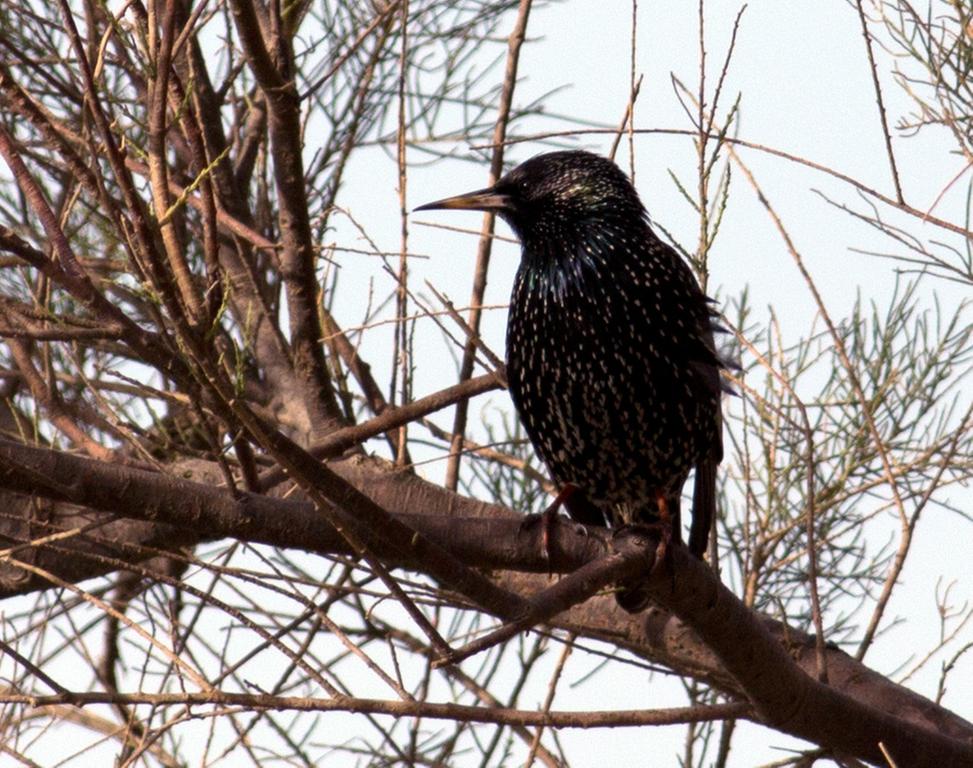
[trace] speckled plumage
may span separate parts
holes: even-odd
[[[715,469],[722,456],[719,360],[713,348],[711,307],[683,258],[655,236],[635,189],[614,162],[587,152],[573,151],[538,155],[510,171],[493,188],[424,206],[494,210],[512,226],[522,243],[522,258],[513,289],[507,332],[507,373],[511,396],[533,445],[560,485],[572,484],[582,491],[566,501],[569,513],[582,523],[617,526],[655,522],[661,505],[667,503],[675,540],[679,538],[679,498],[690,468],[697,467],[690,547],[698,557],[705,551],[715,496]],[[619,593],[619,602],[630,611],[644,607],[644,596],[629,588]]]

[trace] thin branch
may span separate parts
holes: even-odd
[[[866,49],[882,127],[886,150],[896,195],[896,199],[899,204],[905,204],[895,157],[892,146],[891,135],[887,120],[886,111],[873,50],[871,36],[868,30],[866,17],[864,12],[862,0],[855,0]]]
[[[526,29],[533,0],[520,0],[517,19],[508,39],[508,50],[504,75],[492,140],[493,149],[488,184],[495,184],[502,174],[507,131],[511,116],[514,91],[516,87],[521,48],[526,37]],[[460,367],[459,381],[467,380],[472,375],[475,358],[476,345],[474,339],[478,338],[481,314],[492,248],[492,240],[495,218],[493,212],[486,212],[484,216],[478,248],[468,322],[471,335],[465,347]],[[453,427],[453,443],[446,469],[445,486],[452,491],[457,487],[462,454],[459,450],[465,433],[468,413],[465,401],[457,404]]]
[[[216,714],[225,714],[233,710],[249,711],[258,710],[370,713],[402,717],[420,717],[455,721],[489,723],[513,726],[541,726],[552,728],[635,727],[650,725],[668,725],[746,717],[751,708],[744,701],[715,705],[652,710],[632,710],[572,712],[543,712],[434,703],[369,699],[344,696],[333,699],[322,699],[213,691],[202,693],[125,693],[113,694],[86,691],[42,696],[0,693],[0,703],[44,707],[68,704],[80,707],[97,704],[149,705],[155,707],[180,706],[192,707],[211,705],[217,707]]]
[[[973,230],[938,217],[933,216],[906,203],[890,197],[846,174],[822,164],[764,144],[727,136],[722,139],[725,143],[750,149],[786,160],[823,173],[844,182],[866,195],[925,222],[968,238],[973,238]],[[615,134],[616,129],[598,128],[586,128],[561,131],[551,131],[533,134],[506,140],[507,145],[528,142],[540,142],[548,139],[589,135]],[[635,134],[646,135],[667,135],[697,137],[699,133],[694,130],[659,128],[635,129]],[[495,145],[491,144],[473,145],[470,149],[489,149]],[[709,138],[719,138],[718,134],[711,133]]]

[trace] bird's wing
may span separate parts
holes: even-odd
[[[716,515],[716,484],[718,467],[723,457],[721,397],[724,387],[719,370],[728,366],[715,349],[714,331],[721,330],[716,320],[718,316],[711,308],[712,301],[702,292],[688,265],[673,251],[673,258],[678,259],[679,265],[674,272],[674,277],[679,284],[678,289],[688,293],[692,298],[686,305],[696,308],[695,317],[696,333],[692,334],[684,350],[689,359],[690,366],[696,375],[696,385],[700,396],[714,400],[713,427],[709,453],[695,465],[691,530],[688,544],[690,551],[701,559],[705,554]]]

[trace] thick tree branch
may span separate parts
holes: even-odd
[[[610,598],[595,598],[560,615],[553,622],[580,634],[615,642],[645,656],[706,679],[729,693],[748,696],[761,722],[860,759],[880,762],[879,741],[903,766],[967,766],[973,758],[973,725],[865,668],[836,648],[828,648],[829,686],[814,681],[813,638],[753,614],[715,578],[714,573],[680,547],[674,547],[675,580],[658,568],[650,581],[656,601],[681,618],[682,625],[653,611],[631,619],[618,611]],[[236,497],[212,484],[219,475],[210,464],[183,465],[183,474],[197,477],[203,483],[99,462],[4,441],[0,445],[0,485],[7,489],[176,526],[175,531],[194,530],[200,539],[228,536],[322,553],[347,551],[347,544],[307,503],[246,494]],[[558,525],[554,531],[550,563],[540,553],[539,532],[521,531],[520,518],[505,508],[464,499],[414,477],[389,471],[383,462],[357,457],[330,464],[341,477],[410,526],[469,565],[508,570],[498,580],[512,594],[537,594],[544,582],[516,571],[573,571],[592,561],[609,562],[607,533],[594,529],[582,535],[573,524]],[[422,568],[413,552],[378,536],[369,545],[390,565]],[[526,603],[520,597],[495,614],[515,619]],[[6,594],[42,587],[36,583],[6,590]],[[52,544],[64,561],[62,542]],[[98,546],[111,548],[112,541],[100,540]]]
[[[290,46],[280,29],[265,43],[256,12],[250,0],[234,0],[231,5],[244,49],[267,103],[271,153],[280,209],[278,219],[281,235],[280,270],[287,290],[293,366],[303,385],[303,397],[309,412],[312,437],[322,437],[341,421],[341,415],[319,340],[323,337],[318,310],[318,287],[315,272],[315,259],[304,173],[300,100],[293,78]],[[275,65],[271,51],[280,57],[280,69]]]

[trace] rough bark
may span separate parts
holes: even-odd
[[[632,618],[618,610],[611,596],[595,596],[553,617],[550,623],[584,636],[615,643],[649,660],[708,681],[731,696],[747,699],[754,707],[756,721],[874,764],[881,762],[880,741],[901,766],[973,765],[973,724],[860,664],[836,647],[827,647],[828,685],[818,682],[812,636],[750,611],[701,563],[677,546],[673,553],[674,580],[663,568],[654,569],[650,587],[660,607]],[[15,567],[23,561],[71,582],[113,571],[119,560],[138,563],[169,549],[226,537],[325,554],[348,553],[346,544],[309,502],[230,492],[220,487],[219,468],[206,462],[182,462],[165,475],[2,440],[0,444],[0,481],[6,513],[0,520],[0,536],[9,548],[0,578],[0,594],[7,596],[46,588],[47,581]],[[548,560],[541,555],[539,526],[523,530],[520,517],[512,510],[462,497],[374,459],[358,456],[330,462],[331,470],[407,525],[470,566],[491,570],[496,585],[516,596],[501,619],[516,620],[530,596],[543,595],[550,582],[546,571],[568,573],[593,563],[609,569],[613,544],[608,532],[563,523],[554,528]],[[409,547],[377,536],[369,542],[374,554],[389,565],[424,572],[429,564],[409,555]],[[76,534],[30,547],[23,543],[75,528]],[[476,604],[476,593],[456,596]],[[644,542],[650,560],[654,541]]]

